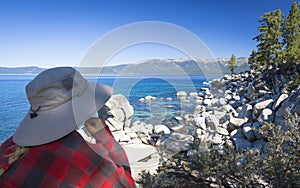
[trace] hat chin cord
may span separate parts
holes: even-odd
[[[30,108],[30,112],[31,110],[30,114],[29,114],[31,119],[32,119],[38,116],[37,111],[39,111],[41,107],[40,105],[36,110],[33,110],[31,106]]]

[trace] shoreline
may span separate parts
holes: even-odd
[[[114,129],[113,133],[116,139],[123,146],[135,144],[151,146],[157,151],[148,155],[149,162],[157,161],[156,169],[159,165],[159,161],[165,161],[172,156],[179,152],[184,152],[188,153],[192,152],[190,145],[196,137],[206,143],[221,146],[227,142],[234,145],[237,150],[246,149],[263,149],[267,143],[258,132],[259,127],[268,122],[274,123],[277,125],[286,126],[285,119],[287,116],[286,112],[300,112],[300,89],[298,88],[292,92],[288,92],[281,87],[285,85],[285,80],[279,75],[272,75],[279,85],[272,88],[266,83],[262,82],[261,78],[265,73],[249,71],[240,74],[226,75],[222,78],[215,79],[209,82],[210,88],[203,88],[197,93],[177,92],[177,96],[185,103],[188,97],[193,98],[195,102],[193,112],[176,116],[171,116],[158,124],[139,121],[128,123],[131,119],[133,114],[126,114],[125,117],[130,117],[122,127],[115,128],[111,120],[110,127]],[[149,95],[147,99],[151,102],[155,101]]]

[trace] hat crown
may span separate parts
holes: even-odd
[[[81,74],[73,68],[69,67],[57,67],[59,68],[54,68],[46,70],[33,79],[26,87],[26,94],[32,109],[35,110],[39,109],[40,110],[49,110],[61,105],[70,100],[74,97],[81,95],[87,87],[87,80],[83,78]]]

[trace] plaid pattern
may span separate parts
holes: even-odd
[[[20,187],[33,188],[40,187],[44,188],[69,187],[119,187],[136,187],[131,174],[127,157],[121,146],[114,140],[112,135],[108,127],[95,135],[97,142],[96,144],[89,144],[75,131],[59,140],[43,145],[32,147],[18,160],[10,166],[7,166],[7,153],[11,152],[14,145],[11,137],[0,146],[0,167],[6,170],[0,178],[0,187]]]

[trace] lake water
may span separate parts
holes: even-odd
[[[186,91],[187,93],[196,91],[198,93],[201,87],[208,87],[202,83],[216,77],[214,76],[210,77],[198,76],[158,76],[136,77],[116,77],[112,76],[100,77],[92,77],[86,76],[88,80],[112,86],[115,94],[123,94],[134,108],[134,114],[133,121],[138,120],[150,123],[157,124],[164,120],[165,118],[182,114],[193,110],[191,105],[181,103],[176,97],[177,91]],[[1,143],[14,132],[16,128],[30,107],[25,94],[25,86],[36,76],[32,75],[0,75],[0,143]],[[157,100],[145,103],[141,103],[138,99],[149,95],[157,97]],[[172,100],[167,100],[167,98],[172,98]],[[171,107],[173,108],[167,108],[166,106]]]

